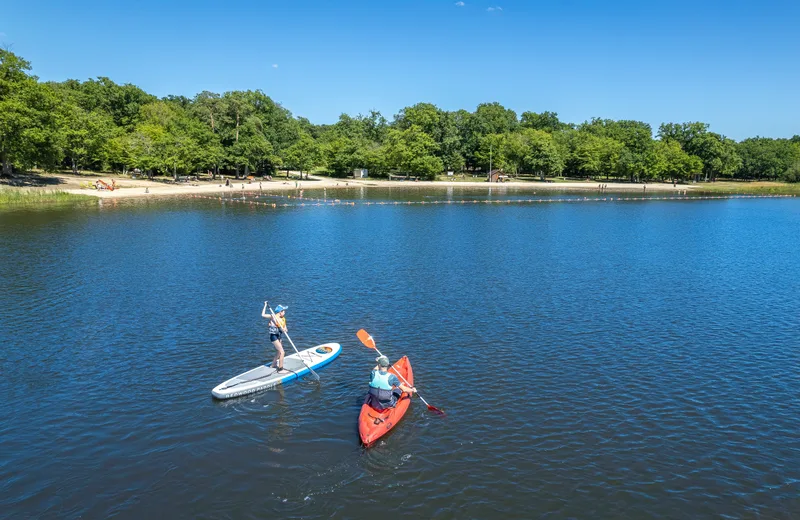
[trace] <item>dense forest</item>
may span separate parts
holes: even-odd
[[[738,142],[708,130],[710,125],[698,122],[660,124],[654,139],[652,126],[641,121],[598,119],[575,124],[560,121],[556,113],[515,112],[497,103],[480,104],[474,112],[441,110],[433,104],[421,103],[403,109],[390,121],[377,111],[355,117],[344,114],[333,125],[317,125],[294,115],[260,91],[202,92],[193,98],[170,96],[160,99],[131,84],[119,85],[107,78],[45,82],[30,74],[31,64],[8,50],[0,50],[0,156],[3,176],[34,168],[128,172],[137,169],[150,175],[179,175],[197,172],[242,176],[268,174],[285,168],[305,172],[320,168],[334,176],[347,176],[355,168],[368,168],[371,177],[403,174],[432,179],[446,171],[484,173],[492,166],[511,175],[558,176],[581,178],[621,178],[635,182],[657,179],[713,181],[722,178],[800,181],[800,136],[778,139],[755,137]]]

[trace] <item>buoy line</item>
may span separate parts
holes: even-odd
[[[275,208],[282,207],[358,206],[442,205],[475,204],[537,204],[567,203],[626,202],[663,201],[733,200],[740,199],[760,199],[793,198],[798,196],[793,194],[737,195],[718,195],[635,197],[626,196],[610,197],[552,198],[505,199],[499,200],[480,199],[460,200],[406,201],[343,201],[336,199],[301,198],[293,196],[270,194],[262,194],[254,196],[249,199],[245,196],[237,197],[194,195],[190,198],[216,201],[227,203]],[[282,199],[293,202],[265,202],[257,199],[266,196]]]

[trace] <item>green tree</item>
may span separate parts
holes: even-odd
[[[651,161],[653,169],[653,173],[663,178],[669,178],[674,181],[677,180],[686,180],[700,174],[703,168],[703,164],[699,157],[687,154],[676,140],[669,139],[665,140],[663,139],[655,143],[654,150],[654,157]]]
[[[60,161],[62,144],[58,130],[56,111],[58,104],[58,97],[50,86],[38,83],[37,78],[28,74],[31,64],[8,50],[0,49],[0,162],[2,162],[2,176],[10,176],[12,172],[12,165],[21,168],[27,168],[37,165],[48,168],[55,168]]]
[[[321,160],[319,147],[314,139],[308,133],[302,133],[297,141],[287,149],[284,159],[284,164],[295,168],[299,170],[301,175],[305,170],[307,177],[310,170],[314,167],[319,165]]]
[[[605,143],[609,155],[609,160],[615,163],[616,167],[612,170],[607,167],[606,174],[614,173],[627,178],[632,182],[646,174],[648,152],[653,145],[651,125],[643,122],[631,120],[623,120],[617,121],[606,119],[595,118],[579,126],[579,130],[590,133],[599,137],[611,139],[625,146],[621,150],[617,145],[610,142]]]
[[[625,147],[621,142],[609,137],[602,137],[586,131],[572,131],[566,133],[560,146],[564,149],[565,157],[565,172],[572,176],[585,177],[592,177],[600,175],[605,175],[607,179],[612,173],[617,174],[621,157]]]
[[[741,159],[738,155],[735,142],[718,134],[710,132],[699,134],[690,144],[691,153],[699,157],[703,162],[703,172],[705,176],[705,181],[715,181],[718,176],[732,177],[741,167],[742,163]]]
[[[491,134],[504,134],[512,132],[518,125],[516,113],[512,110],[507,109],[497,102],[480,104],[474,113],[465,119],[465,134],[463,138],[466,164],[475,168],[480,164],[488,166],[488,162],[481,158],[480,148],[484,137]]]
[[[556,112],[545,111],[541,113],[529,112],[523,112],[520,121],[520,127],[537,130],[541,130],[552,134],[569,128],[569,125],[560,121]]]
[[[364,140],[353,139],[340,135],[336,135],[323,144],[321,148],[323,158],[326,166],[333,176],[342,178],[346,177],[352,173],[353,169],[363,167],[365,163],[365,157],[367,142]]]
[[[98,169],[102,168],[102,164],[107,143],[114,136],[114,126],[111,117],[100,111],[87,111],[66,99],[61,106],[60,115],[60,123],[63,133],[64,152],[71,163],[73,173],[77,173],[80,168],[90,165],[95,165]]]
[[[523,157],[524,170],[540,175],[542,181],[547,176],[555,176],[562,173],[564,166],[564,162],[553,139],[552,135],[542,130],[526,129],[521,133],[525,147],[525,154]]]
[[[435,154],[438,147],[433,138],[415,124],[405,130],[391,129],[387,132],[385,155],[388,167],[407,173],[421,176],[428,179],[434,179],[436,175],[443,171],[442,161]]]
[[[513,169],[514,165],[509,159],[507,152],[510,150],[507,142],[510,134],[502,133],[495,133],[481,136],[478,148],[474,154],[475,164],[488,172],[492,170],[506,170]]]
[[[783,175],[800,157],[800,146],[787,139],[775,139],[757,137],[746,139],[737,145],[737,150],[742,161],[742,165],[739,171],[739,176],[752,179],[776,179]]]
[[[86,111],[99,111],[109,115],[117,126],[130,131],[139,121],[140,107],[156,101],[156,97],[148,94],[138,87],[130,84],[119,85],[106,77],[100,77],[95,80],[91,79],[83,83],[73,80],[69,80],[62,86],[73,91],[77,104]]]
[[[658,137],[662,140],[671,140],[675,141],[688,153],[692,153],[693,149],[693,142],[708,131],[709,124],[699,122],[688,122],[684,123],[665,123],[659,126]]]
[[[433,104],[427,103],[419,103],[410,107],[403,108],[395,117],[394,126],[400,130],[407,130],[412,126],[416,126],[431,137],[437,142],[441,142],[441,121],[443,114],[441,110]]]

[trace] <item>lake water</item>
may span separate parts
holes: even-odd
[[[363,202],[517,199],[531,196],[509,191],[367,189],[304,196],[357,201],[356,205],[274,207],[196,199],[104,202],[97,206],[0,213],[0,391],[0,516],[11,518],[366,518],[380,516],[426,518],[798,518],[800,510],[800,199],[585,201],[544,203],[367,205]],[[273,357],[261,309],[265,299],[288,306],[289,331],[299,349],[334,340],[344,346],[340,358],[320,371],[321,383],[308,379],[274,390],[220,403],[209,394],[214,385]],[[417,400],[396,429],[368,451],[359,445],[356,420],[376,353],[360,345],[354,333],[363,326],[392,360],[409,355],[421,395],[448,414],[439,418]],[[265,195],[257,201],[298,201]]]

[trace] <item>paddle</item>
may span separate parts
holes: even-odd
[[[286,336],[293,348],[298,355],[298,357],[309,370],[313,374],[317,381],[321,380],[318,375],[303,359],[301,355],[291,339],[285,327],[280,326],[280,322],[270,306],[266,303],[272,317],[273,322],[280,327],[283,332]]]
[[[381,356],[383,355],[377,348],[375,341],[369,333],[363,329],[361,329],[357,332],[357,336],[362,343],[367,347],[373,349]],[[431,405],[418,393],[417,394],[425,404],[429,410],[440,415],[446,415],[443,411]],[[406,385],[411,386],[403,376],[392,367],[392,369],[395,373]]]

